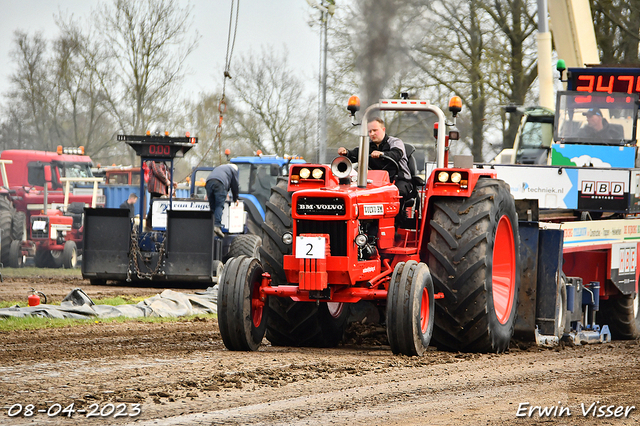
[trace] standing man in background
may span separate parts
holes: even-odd
[[[205,186],[210,209],[214,216],[214,232],[218,237],[223,238],[224,234],[221,229],[221,223],[224,206],[228,192],[231,190],[234,202],[238,202],[239,186],[239,177],[238,166],[234,164],[225,164],[217,167],[208,175]]]
[[[131,193],[128,198],[128,199],[123,202],[120,206],[120,208],[128,209],[129,211],[129,218],[133,218],[135,215],[134,209],[136,201],[138,200],[138,198],[137,194],[133,193]]]
[[[150,194],[150,202],[146,222],[147,227],[152,228],[152,220],[153,200],[169,194],[168,190],[171,180],[170,174],[164,162],[147,161],[146,164],[149,170],[149,176],[147,184],[147,189]]]

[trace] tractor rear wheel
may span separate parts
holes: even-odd
[[[278,178],[277,185],[271,189],[271,196],[266,205],[265,221],[262,225],[262,245],[260,248],[260,258],[265,269],[265,271],[271,274],[273,285],[278,285],[287,284],[283,266],[283,255],[291,253],[291,245],[285,245],[282,241],[282,236],[285,232],[292,231],[291,202],[291,193],[287,191],[288,182],[286,178]]]
[[[34,262],[35,260],[35,266],[39,268],[48,268],[53,267],[53,259],[49,250],[43,249],[38,249],[36,252]]]
[[[401,354],[409,356],[421,356],[427,350],[433,333],[434,313],[434,294],[432,278],[428,266],[423,263],[413,261],[401,262],[397,264],[392,275],[387,298],[386,319],[388,340],[394,354]]]
[[[244,255],[260,259],[260,248],[262,241],[258,235],[246,234],[239,235],[234,238],[229,247],[228,258]]]
[[[618,297],[600,301],[600,308],[598,322],[603,325],[608,325],[613,339],[620,340],[632,340],[640,337],[640,297],[637,293],[628,295],[621,295]]]
[[[12,228],[12,221],[15,211],[6,196],[0,196],[0,220],[1,244],[0,251],[2,263],[9,264],[9,257],[10,247],[12,240],[11,236]]]
[[[13,240],[10,245],[8,266],[14,268],[19,268],[23,266],[24,258],[22,254],[21,247],[21,240]]]
[[[520,273],[518,221],[514,202],[507,184],[501,180],[481,178],[469,198],[446,197],[434,200],[430,223],[429,266],[434,282],[435,291],[444,292],[444,299],[437,300],[433,338],[439,348],[457,351],[482,352],[502,352],[506,350],[514,330],[517,307],[517,298],[520,281]]]
[[[227,263],[223,271],[218,296],[218,319],[221,336],[226,347],[233,351],[256,351],[264,338],[269,309],[268,305],[260,299],[259,291],[262,280],[263,269],[258,259],[245,256],[231,258]]]
[[[22,241],[26,231],[26,217],[25,213],[20,211],[16,211],[13,217],[12,222],[12,228],[11,235],[13,240]]]
[[[339,344],[343,337],[349,315],[348,305],[343,303],[332,303],[296,302],[288,298],[273,297],[269,297],[270,314],[266,336],[273,346],[318,347],[334,347]]]
[[[63,250],[51,250],[50,252],[51,266],[53,268],[61,268],[63,265]]]

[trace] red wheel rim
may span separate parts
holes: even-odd
[[[261,281],[258,279],[253,283],[252,288],[251,300],[252,308],[252,320],[253,324],[256,328],[260,326],[262,320],[264,303],[260,299],[260,289]]]
[[[421,331],[423,334],[427,332],[427,330],[429,323],[429,308],[430,310],[429,301],[429,296],[427,288],[423,288],[421,300],[420,313],[420,319]]]
[[[512,228],[510,221],[507,216],[502,216],[499,221],[495,237],[494,244],[492,267],[492,292],[494,308],[498,321],[502,324],[506,324],[510,316],[515,293],[515,246]]]

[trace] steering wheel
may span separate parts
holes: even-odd
[[[383,166],[382,170],[386,170],[389,174],[392,170],[389,170],[389,166],[395,166],[396,170],[396,175],[400,173],[400,169],[399,165],[397,161],[391,157],[384,154],[379,158],[384,160],[388,163]],[[368,165],[368,169],[371,170],[370,163]]]

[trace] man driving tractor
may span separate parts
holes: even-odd
[[[378,117],[374,117],[368,123],[368,133],[370,141],[369,146],[370,155],[369,168],[373,170],[384,170],[388,171],[390,180],[398,187],[399,193],[402,198],[401,203],[401,211],[406,199],[412,191],[411,176],[408,165],[408,161],[404,144],[401,139],[387,135],[383,120]],[[338,150],[338,154],[346,157],[353,162],[358,162],[359,147],[349,150],[341,146]],[[383,155],[392,159],[399,165],[400,170],[396,170],[396,165],[389,161],[384,159]]]

